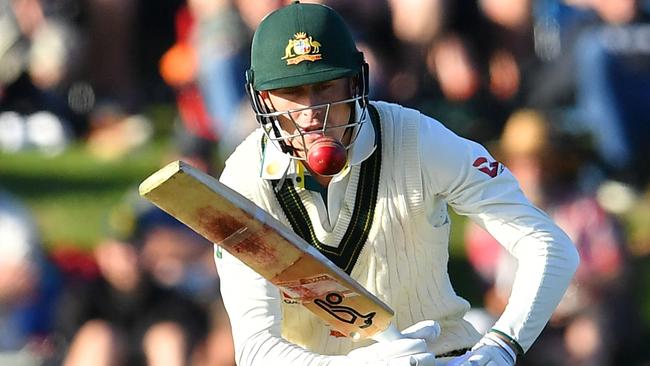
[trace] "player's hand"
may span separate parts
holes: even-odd
[[[352,351],[347,356],[354,361],[354,365],[373,366],[435,366],[435,355],[427,352],[427,346],[425,340],[421,339],[416,339],[404,338],[389,342],[378,342],[366,347],[359,348]]]
[[[441,332],[440,324],[432,320],[426,320],[417,323],[407,328],[401,332],[405,338],[418,339],[423,339],[428,345],[432,345],[435,340],[437,339]]]
[[[516,355],[512,349],[503,342],[492,336],[488,332],[472,349],[472,350],[461,356],[455,358],[448,362],[446,366],[513,366],[516,362]]]
[[[437,322],[431,321],[422,321],[406,329],[402,333],[404,338],[395,340],[388,342],[380,342],[351,351],[348,355],[357,365],[372,366],[435,366],[435,354],[428,352],[427,343],[433,342],[437,338],[440,333],[440,328]]]

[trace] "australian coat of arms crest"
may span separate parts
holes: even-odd
[[[306,32],[299,32],[294,34],[294,38],[289,40],[287,45],[285,48],[285,54],[282,60],[287,60],[287,65],[292,65],[297,64],[303,61],[312,61],[320,60],[322,57],[320,50],[321,44],[317,40],[313,40],[311,36],[307,36]]]

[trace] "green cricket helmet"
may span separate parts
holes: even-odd
[[[290,114],[306,109],[323,109],[325,117],[322,132],[327,129],[327,118],[332,105],[347,103],[351,104],[353,112],[348,123],[335,128],[351,128],[356,133],[365,117],[368,100],[368,66],[364,59],[362,52],[358,51],[350,31],[342,18],[332,8],[318,4],[303,4],[296,1],[267,15],[259,25],[253,37],[251,49],[251,66],[246,75],[246,89],[257,118],[270,140],[278,143],[282,151],[289,152],[285,142],[290,139],[303,136],[302,132],[291,136],[281,131],[277,117],[281,115],[287,116],[298,127]],[[341,78],[350,78],[355,80],[351,84],[350,97],[346,99],[289,111],[277,111],[261,101],[260,92],[334,80]],[[353,135],[347,147],[357,138]],[[353,113],[358,105],[361,113]]]

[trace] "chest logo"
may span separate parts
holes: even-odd
[[[313,62],[322,59],[322,56],[320,52],[321,43],[316,40],[314,40],[304,32],[299,32],[294,34],[294,38],[289,40],[285,48],[285,53],[281,60],[287,60],[287,65],[294,65],[304,61],[309,61]]]

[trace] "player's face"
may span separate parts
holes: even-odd
[[[275,89],[261,94],[264,102],[274,110],[280,112],[288,112],[276,116],[284,133],[295,137],[287,140],[288,144],[292,146],[299,157],[305,157],[305,152],[318,137],[325,135],[335,138],[345,144],[349,138],[348,128],[341,127],[349,123],[353,102],[339,103],[334,102],[342,101],[350,98],[350,79],[336,79],[330,81],[287,88]]]

